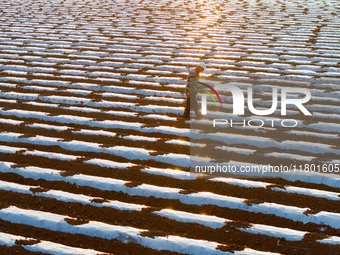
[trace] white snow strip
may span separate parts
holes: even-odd
[[[170,117],[165,115],[155,114],[149,114],[147,115],[143,115],[139,116],[140,118],[153,119],[169,120],[170,121],[177,121],[177,118],[175,117]]]
[[[309,219],[307,219],[311,222],[322,225],[323,224],[330,226],[337,229],[340,229],[340,215],[339,213],[335,213],[322,211],[318,213],[313,215],[309,215]]]
[[[52,159],[56,159],[69,161],[79,159],[77,158],[81,158],[81,156],[69,155],[58,153],[51,152],[47,152],[35,150],[31,151],[32,150],[27,150],[27,151],[22,154],[25,155],[31,155],[44,157]]]
[[[264,157],[268,157],[283,158],[287,158],[295,160],[307,161],[309,162],[315,159],[317,157],[309,156],[305,156],[294,154],[288,153],[284,153],[273,152],[269,153],[263,154]]]
[[[0,153],[9,153],[13,154],[19,151],[26,151],[27,149],[28,148],[13,147],[2,145],[0,145]]]
[[[290,193],[305,195],[315,197],[324,198],[330,200],[334,200],[339,201],[340,199],[340,193],[333,192],[314,189],[304,188],[289,186],[285,186],[284,189],[276,187],[271,188],[272,190],[277,191],[283,192]]]
[[[314,173],[310,172],[307,174],[303,172],[298,173],[298,172],[290,174],[285,174],[281,176],[282,178],[292,182],[299,181],[313,183],[318,184],[322,184],[333,187],[338,188],[340,188],[340,175],[336,174]]]
[[[336,236],[334,236],[320,240],[317,240],[317,242],[325,244],[338,245],[340,245],[340,237]]]
[[[253,154],[256,150],[241,148],[232,147],[226,146],[216,146],[215,149],[219,149],[231,152],[236,152],[234,153],[249,155]]]
[[[119,137],[123,138],[127,140],[138,141],[142,141],[155,142],[159,140],[159,138],[152,137],[140,136],[136,135],[132,135],[124,136],[120,135]]]
[[[206,144],[200,143],[193,143],[189,141],[185,141],[177,139],[172,139],[164,142],[167,144],[170,144],[181,145],[193,147],[200,147],[202,148],[206,146]]]
[[[141,131],[143,132],[154,133],[159,132],[165,134],[177,135],[179,136],[190,137],[190,129],[179,128],[167,126],[156,126],[158,127],[146,128],[142,128]]]
[[[15,125],[19,125],[23,123],[23,121],[19,121],[10,119],[6,119],[0,118],[0,123],[7,124]]]
[[[36,106],[45,107],[53,108],[57,108],[60,106],[57,104],[47,103],[43,103],[32,101],[26,101],[22,103]]]
[[[190,155],[183,154],[179,154],[169,153],[168,154],[153,156],[152,159],[153,159],[160,162],[166,163],[183,167],[189,167],[190,165]]]
[[[3,246],[11,247],[15,245],[15,241],[20,240],[25,240],[26,238],[22,236],[18,236],[6,233],[0,232],[0,245]]]
[[[180,211],[168,209],[161,209],[163,210],[153,212],[154,214],[181,222],[195,223],[203,225],[214,229],[223,227],[228,220],[218,217],[214,216],[202,215],[191,213]]]
[[[32,192],[30,190],[31,186],[23,185],[10,182],[2,181],[0,179],[0,190],[9,191],[11,191],[19,193],[28,194],[32,194]]]
[[[149,97],[146,97],[143,99],[158,101],[170,102],[175,103],[182,104],[184,100],[182,99],[175,98],[163,97],[147,96]]]
[[[151,174],[164,176],[173,178],[181,180],[194,180],[198,178],[198,175],[190,172],[180,171],[182,170],[168,169],[164,169],[160,168],[151,167],[149,168],[145,168],[140,170],[143,172],[145,172]]]
[[[239,231],[255,234],[270,236],[277,238],[283,238],[289,241],[301,241],[308,232],[299,231],[287,228],[282,228],[271,226],[259,224],[255,224],[248,228],[238,228]]]
[[[302,131],[296,130],[293,130],[285,132],[288,134],[295,134],[301,136],[299,135],[310,136],[322,137],[324,138],[335,139],[339,138],[339,135],[337,134],[318,133],[314,132]]]
[[[100,136],[105,136],[114,137],[117,133],[101,130],[92,130],[86,129],[82,129],[80,130],[72,130],[71,132],[75,134],[93,135]]]
[[[86,255],[97,255],[101,253],[101,252],[90,249],[85,249],[67,246],[60,244],[47,241],[40,240],[40,242],[36,244],[28,245],[22,245],[22,247],[28,251],[35,252],[40,252],[53,255],[77,255],[81,254]],[[33,239],[29,239],[22,236],[19,236],[6,233],[0,232],[0,245],[3,246],[11,247],[16,245],[15,243],[16,241],[25,240],[35,240]]]
[[[189,141],[185,141],[176,139],[177,140],[173,139],[171,140],[169,140],[164,143],[170,144],[181,145],[190,146],[190,142]],[[204,144],[201,145],[205,146]]]
[[[59,126],[47,124],[37,123],[33,123],[35,124],[26,124],[26,126],[34,128],[40,128],[49,130],[64,131],[65,131],[71,127],[65,126]]]
[[[118,116],[129,117],[134,117],[138,114],[135,112],[131,112],[119,111],[115,111],[111,110],[109,111],[105,111],[105,113],[112,115]]]
[[[68,106],[60,106],[61,109],[69,110],[74,111],[89,113],[100,113],[101,111],[102,110],[88,107],[84,107]]]
[[[321,122],[319,122],[315,124],[310,124],[306,127],[321,131],[326,132],[335,133],[339,133],[340,128],[340,124],[333,123],[329,124],[331,123]]]
[[[210,181],[217,182],[222,182],[242,187],[253,188],[265,188],[269,185],[271,185],[271,183],[256,181],[252,181],[244,179],[236,179],[232,178],[216,177],[218,178],[214,178],[210,179]]]
[[[92,249],[85,249],[73,247],[68,246],[60,244],[47,241],[39,241],[41,242],[36,244],[30,245],[23,245],[24,248],[29,251],[34,252],[40,252],[52,255],[80,255],[78,254],[87,255],[95,255],[102,254],[102,252],[96,251]]]
[[[129,167],[136,166],[136,164],[130,163],[126,163],[116,162],[108,160],[100,159],[90,159],[92,160],[88,160],[84,161],[84,163],[89,164],[93,164],[98,165],[102,167],[114,168],[127,169]]]

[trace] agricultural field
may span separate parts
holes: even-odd
[[[58,255],[141,254],[233,254],[237,255],[318,254],[340,254],[340,175],[336,168],[340,163],[340,3],[335,0],[187,0],[106,0],[2,0],[0,7],[0,254],[54,254]],[[220,128],[221,136],[207,132],[208,118],[183,120],[185,81],[189,70],[202,60],[207,64],[207,72],[202,73],[202,80],[208,83],[236,84],[244,91],[253,81],[270,80],[287,87],[307,88],[313,97],[305,106],[312,116],[305,116],[293,105],[287,105],[287,117],[280,115],[280,106],[272,115],[279,123],[284,119],[296,119],[297,127],[289,128],[279,126]],[[193,157],[201,163],[213,156],[235,166],[263,164],[301,166],[297,171],[281,174],[206,175],[189,172]],[[257,107],[269,108],[273,84],[254,85],[254,97]],[[221,94],[226,116],[240,122],[241,116],[232,116],[232,94]],[[210,155],[196,157],[192,152],[206,152],[208,147]],[[209,101],[209,107],[214,117],[215,105]],[[246,111],[246,118],[254,117]]]

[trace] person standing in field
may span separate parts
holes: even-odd
[[[206,70],[206,66],[204,62],[200,62],[193,70],[190,70],[186,81],[186,87],[185,91],[186,97],[185,112],[184,110],[183,118],[190,118],[190,114],[191,106],[194,111],[196,115],[196,116],[199,120],[202,116],[202,115],[199,109],[199,105],[197,101],[197,93],[199,89],[198,84],[198,80],[200,73]]]

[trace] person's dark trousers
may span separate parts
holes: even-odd
[[[190,110],[191,106],[195,113],[197,118],[200,119],[202,117],[201,113],[199,109],[199,105],[197,101],[196,97],[187,97],[185,109],[183,116],[185,118],[190,118]]]

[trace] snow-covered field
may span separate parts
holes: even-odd
[[[238,166],[271,164],[335,166],[340,164],[340,110],[340,3],[334,0],[299,1],[259,0],[188,0],[143,1],[127,0],[90,0],[84,1],[62,0],[3,0],[0,7],[0,254],[243,254],[340,254],[340,175],[333,169],[332,173],[309,173],[304,172],[235,176],[213,176],[202,178],[190,172],[190,147],[199,149],[209,145],[213,154],[225,153],[227,163]],[[243,90],[250,79],[268,78],[308,88],[313,97],[306,107],[314,115],[308,119],[293,107],[287,107],[288,117],[298,120],[297,128],[266,127],[255,129],[236,127],[213,134],[202,133],[198,130],[190,130],[190,121],[176,118],[184,111],[184,90],[187,71],[203,59],[207,63],[208,71],[202,75],[204,79],[238,83]],[[271,86],[263,84],[255,88],[256,105],[270,108]],[[232,103],[230,96],[222,95],[224,106],[231,111]],[[208,121],[203,119],[195,127],[204,127]],[[279,110],[272,116],[280,120]]]

